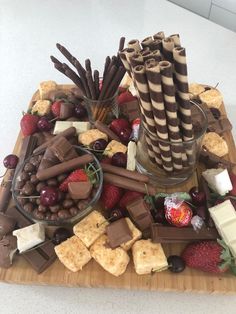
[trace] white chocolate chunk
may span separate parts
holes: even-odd
[[[226,244],[228,245],[232,242],[236,240],[236,217],[233,219],[232,219],[223,225],[221,229],[222,236]]]
[[[56,121],[56,123],[54,129],[53,134],[56,135],[62,132],[72,126],[72,122],[70,121]]]
[[[235,218],[236,218],[236,215],[235,210],[230,200],[227,200],[217,205],[210,208],[209,209],[210,214],[215,224],[219,230],[220,231],[222,225],[222,227],[231,220]]]
[[[89,122],[83,121],[75,121],[77,122],[72,122],[72,126],[76,128],[76,132],[78,136],[79,134],[89,130],[91,128],[91,124]]]
[[[222,196],[226,194],[233,189],[232,185],[227,169],[217,168],[219,169],[209,169],[203,172],[202,174],[211,189]]]
[[[127,164],[126,169],[133,171],[135,170],[136,166],[136,154],[137,150],[136,143],[132,141],[131,140],[128,144],[127,153]]]
[[[17,237],[17,247],[20,252],[21,253],[27,250],[32,248],[37,245],[45,241],[45,229],[43,225],[44,224],[37,223],[26,227],[13,231],[13,235]]]

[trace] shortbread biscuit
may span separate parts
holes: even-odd
[[[203,139],[203,141],[202,145],[206,147],[206,149],[210,151],[212,153],[218,156],[218,157],[222,157],[228,154],[228,146],[225,140],[216,133],[214,132],[208,132],[210,133],[206,133]]]
[[[31,110],[32,114],[36,113],[37,115],[42,116],[46,115],[50,113],[51,106],[51,102],[48,100],[38,100],[33,106]]]
[[[204,92],[205,90],[205,89],[202,85],[195,83],[191,83],[189,86],[189,90],[190,96],[192,99],[196,99],[198,95]]]
[[[115,153],[121,152],[125,154],[127,151],[127,147],[121,143],[115,140],[112,140],[107,146],[105,150],[104,149],[104,154],[111,158]]]
[[[115,276],[119,276],[124,273],[130,260],[129,256],[126,251],[119,247],[114,249],[111,249],[108,245],[108,239],[106,235],[103,235],[91,246],[90,251],[91,255],[96,261],[99,264],[108,272]]]
[[[140,240],[134,243],[132,250],[134,264],[136,273],[141,275],[142,274],[149,274],[153,272],[154,271],[160,271],[164,270],[168,268],[168,263],[165,255],[161,245],[160,243],[152,243],[150,239],[146,240]]]
[[[87,264],[90,260],[91,259],[91,255],[89,251],[82,242],[77,236],[72,236],[72,237],[63,242],[55,247],[55,250],[56,254],[61,262],[66,267],[73,272],[77,271],[82,270],[83,266]]]
[[[106,226],[109,224],[102,214],[95,210],[93,212],[89,214],[89,215],[79,222],[73,227],[73,231],[76,236],[79,237],[86,247],[90,247],[101,235],[105,233],[106,229]]]
[[[210,108],[220,108],[221,105],[223,101],[223,98],[220,92],[216,89],[211,89],[204,92],[199,95],[199,99],[204,103]]]
[[[51,81],[44,81],[40,83],[39,87],[40,99],[43,100],[50,99],[50,93],[53,91],[57,90],[58,88],[57,84],[55,83],[57,82]]]
[[[97,129],[93,129],[89,130],[80,134],[79,135],[78,139],[80,143],[86,146],[88,146],[90,145],[97,140],[102,139],[108,141],[108,136],[104,133],[100,131]]]
[[[135,226],[132,222],[127,216],[125,219],[127,223],[132,235],[132,239],[131,240],[124,243],[120,245],[125,251],[128,251],[138,239],[140,239],[142,235],[141,231],[137,228]]]

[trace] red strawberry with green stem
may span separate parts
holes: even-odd
[[[117,101],[119,105],[122,105],[123,103],[127,103],[132,101],[137,99],[136,98],[136,97],[131,94],[127,89],[126,91],[125,91],[118,96],[118,100]]]
[[[68,184],[71,182],[84,182],[89,180],[89,178],[85,170],[83,169],[78,169],[74,171],[60,184],[59,188],[60,190],[60,191],[64,192],[68,191]]]
[[[53,103],[51,107],[51,110],[55,118],[56,116],[57,118],[61,115],[60,114],[61,105],[63,101],[62,100],[58,100],[54,102]]]
[[[111,209],[115,207],[117,205],[121,198],[123,193],[123,190],[120,188],[110,184],[106,184],[106,182],[103,186],[103,192],[102,190],[101,200],[105,209]]]
[[[40,118],[39,116],[27,113],[26,114],[25,113],[21,119],[20,124],[21,130],[24,136],[26,136],[34,134],[37,130],[37,124]]]
[[[193,243],[188,244],[184,250],[181,255],[185,262],[188,267],[198,269],[206,272],[215,273],[223,273],[230,269],[236,275],[236,266],[234,262],[234,258],[231,256],[230,251],[226,244],[221,240],[216,241],[204,241]]]

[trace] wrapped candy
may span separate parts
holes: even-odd
[[[168,222],[173,225],[177,227],[184,227],[189,225],[191,221],[193,213],[190,207],[187,203],[182,200],[178,198],[178,194],[171,194],[171,195],[165,198],[164,207],[165,205],[165,217]]]

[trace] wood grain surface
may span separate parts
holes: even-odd
[[[93,260],[88,263],[81,272],[73,273],[66,269],[58,260],[44,272],[38,275],[21,256],[17,256],[12,267],[8,269],[0,269],[0,281],[10,283],[32,285],[52,285],[72,287],[78,286],[83,287],[100,287],[145,290],[174,291],[186,291],[206,293],[218,293],[227,294],[236,292],[236,277],[230,274],[226,274],[219,276],[206,273],[186,268],[185,271],[179,274],[173,274],[169,270],[151,275],[137,275],[134,270],[132,259],[125,273],[117,278],[105,271]],[[169,192],[180,191],[188,191],[192,186],[197,185],[197,172],[195,172],[191,178],[183,184],[167,189],[158,189],[158,191],[165,191]],[[236,153],[234,141],[231,132],[225,132],[224,137],[227,142],[230,149],[228,157],[230,161],[236,161]],[[183,244],[164,244],[163,247],[167,256],[171,254],[179,254],[185,245]],[[14,153],[18,154],[20,150],[22,134],[20,133],[16,142]],[[30,107],[33,101],[38,98],[38,92],[36,92],[31,100]],[[69,89],[72,85],[61,85],[61,89]],[[224,106],[222,106],[222,112],[226,113]],[[199,166],[198,172],[202,171]]]

